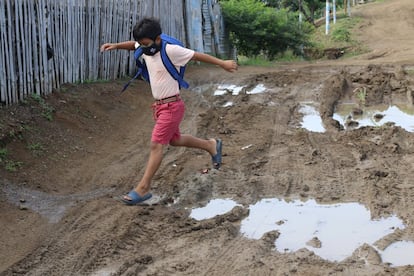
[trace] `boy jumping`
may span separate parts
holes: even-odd
[[[128,41],[117,43],[106,43],[101,46],[101,51],[116,50],[114,49],[134,50],[140,46],[143,50],[143,58],[146,64],[150,78],[150,85],[153,96],[155,100],[154,107],[154,113],[155,123],[152,134],[149,159],[143,176],[136,188],[120,199],[127,205],[134,205],[142,202],[152,197],[151,192],[149,194],[151,181],[154,175],[160,166],[163,156],[163,150],[165,145],[180,146],[202,149],[208,152],[212,157],[212,161],[214,169],[219,169],[221,165],[222,143],[221,139],[201,139],[188,134],[181,134],[179,127],[184,115],[185,106],[180,96],[180,90],[178,82],[172,77],[163,64],[160,53],[161,47],[161,36],[162,31],[158,20],[154,18],[145,18],[136,24],[133,30],[133,36],[136,41]],[[173,64],[177,67],[184,66],[191,60],[209,63],[220,66],[226,71],[233,72],[237,70],[237,63],[233,60],[223,60],[210,55],[198,52],[176,45],[166,44],[166,52]]]

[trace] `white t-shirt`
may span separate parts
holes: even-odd
[[[156,99],[162,99],[173,96],[179,93],[179,85],[177,81],[173,78],[165,67],[162,61],[160,51],[153,56],[150,56],[143,54],[143,57],[145,61],[147,66],[150,79],[150,83],[153,96]],[[182,47],[178,45],[166,44],[166,52],[172,63],[176,66],[177,70],[179,70],[179,67],[187,64],[191,60],[194,55],[194,50]],[[140,46],[137,42],[136,47]]]

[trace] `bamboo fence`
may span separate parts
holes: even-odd
[[[47,95],[64,83],[79,83],[101,79],[113,79],[129,75],[133,75],[136,69],[132,51],[113,51],[101,53],[100,46],[104,43],[131,40],[133,27],[140,18],[151,16],[159,18],[164,32],[177,38],[184,42],[187,47],[196,46],[198,51],[217,52],[208,45],[204,48],[202,30],[187,30],[186,26],[189,22],[196,21],[203,22],[202,18],[194,18],[193,14],[200,16],[202,7],[209,4],[214,5],[217,1],[207,0],[103,0],[0,0],[0,103],[7,105],[18,102],[31,94]],[[48,59],[48,44],[54,53],[53,58]],[[192,12],[198,8],[199,12]],[[201,24],[198,28],[204,28]]]

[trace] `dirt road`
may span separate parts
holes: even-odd
[[[153,123],[150,107],[152,100],[148,85],[137,80],[121,97],[117,95],[124,81],[79,85],[67,85],[40,103],[34,99],[20,106],[1,109],[1,142],[6,145],[7,155],[0,155],[8,170],[1,168],[0,214],[0,275],[389,275],[411,275],[414,263],[397,264],[387,255],[388,249],[397,242],[404,241],[403,251],[389,254],[399,260],[414,255],[410,247],[414,239],[414,184],[412,177],[414,166],[414,121],[405,126],[386,112],[388,107],[398,107],[405,115],[403,122],[409,121],[413,113],[414,69],[413,0],[392,0],[363,5],[353,10],[353,15],[362,17],[359,39],[372,50],[368,53],[351,59],[286,65],[275,68],[242,67],[235,75],[210,66],[191,66],[186,76],[192,88],[182,93],[187,109],[181,132],[203,137],[221,137],[224,142],[223,168],[202,173],[203,169],[211,167],[209,155],[197,150],[169,147],[160,169],[153,182],[151,205],[128,207],[113,199],[135,186],[144,170],[149,150],[149,139]],[[383,106],[369,121],[373,126],[357,127],[358,115]],[[319,131],[306,129],[304,121],[309,108],[321,116],[311,122],[319,124]],[[51,107],[55,110],[51,121],[44,115]],[[283,243],[291,233],[296,244]],[[230,206],[228,212],[218,213],[217,207]],[[204,211],[204,217],[197,218],[194,211]],[[358,241],[360,230],[366,231]]]

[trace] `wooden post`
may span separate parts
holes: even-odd
[[[330,19],[330,13],[329,0],[326,0],[326,9],[325,13],[326,21],[325,19],[326,23],[325,34],[328,35],[329,33],[329,29],[330,25],[329,27]]]

